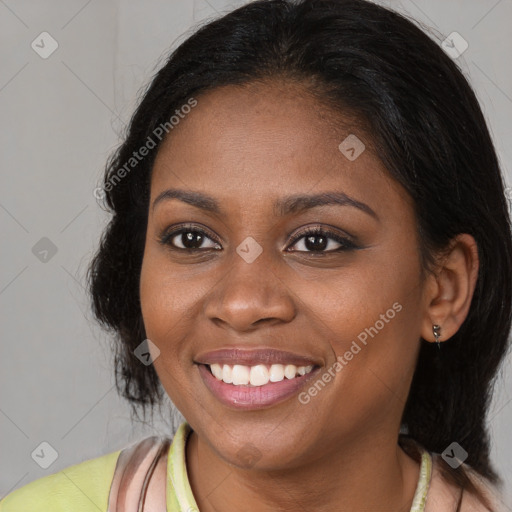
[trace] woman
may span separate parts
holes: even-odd
[[[488,129],[473,91],[453,61],[429,37],[403,16],[363,0],[266,0],[252,2],[201,28],[177,49],[154,78],[131,121],[127,137],[108,163],[103,186],[113,215],[89,271],[95,316],[116,333],[118,389],[134,407],[153,408],[166,392],[186,420],[172,440],[153,437],[120,451],[77,465],[23,487],[0,502],[2,512],[18,510],[198,510],[202,512],[243,510],[396,511],[501,510],[500,479],[490,462],[486,417],[494,380],[508,347],[512,310],[512,237],[503,180]]]

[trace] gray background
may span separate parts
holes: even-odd
[[[162,420],[152,425],[131,425],[128,406],[115,395],[108,337],[93,322],[83,285],[85,272],[107,218],[94,197],[107,156],[117,144],[119,132],[134,110],[139,89],[146,84],[169,50],[183,41],[196,25],[245,2],[228,2],[224,0],[110,1],[89,0],[55,1],[0,0],[0,93],[1,153],[0,220],[2,231],[2,254],[0,272],[0,303],[2,338],[0,364],[0,496],[43,476],[115,450],[153,433],[169,434],[173,427]],[[512,0],[406,0],[381,2],[409,15],[433,29],[431,36],[440,42],[453,31],[460,33],[470,46],[457,61],[474,87],[487,117],[508,183],[512,185],[511,158],[512,73],[510,69]],[[489,420],[496,466],[507,481],[507,501],[512,511],[512,384],[510,355],[497,385]],[[37,466],[30,454],[45,440],[59,452],[56,461],[46,470]],[[60,46],[51,56],[43,60],[30,45],[44,31],[49,32]],[[44,263],[31,250],[43,236],[52,241],[58,251]]]

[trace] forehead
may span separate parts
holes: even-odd
[[[251,83],[240,86],[234,85],[224,86],[201,94],[197,99],[197,106],[176,125],[164,141],[160,149],[161,153],[177,152],[181,153],[180,149],[203,147],[204,151],[194,152],[199,156],[207,150],[213,151],[210,156],[230,158],[235,154],[241,157],[237,150],[242,147],[252,151],[251,156],[257,157],[257,146],[264,146],[267,150],[272,148],[272,154],[267,154],[267,158],[278,155],[287,158],[297,155],[302,157],[314,147],[323,152],[329,147],[336,149],[340,140],[355,131],[360,132],[356,125],[356,120],[335,113],[316,99],[302,86],[292,83],[279,81],[275,82]]]
[[[363,194],[367,201],[378,200],[377,196],[385,192],[404,195],[398,184],[392,180],[381,162],[374,154],[371,140],[359,127],[356,119],[330,110],[298,85],[286,83],[259,83],[246,86],[225,86],[197,96],[197,104],[173,129],[162,143],[154,164],[151,187],[152,200],[164,188],[171,187],[207,191],[222,200],[233,202],[237,196],[241,203],[251,198],[276,200],[281,195],[336,188],[357,197]],[[357,151],[363,151],[356,159],[349,159],[345,151],[346,140],[355,142]]]

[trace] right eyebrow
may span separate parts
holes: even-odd
[[[154,201],[152,206],[153,211],[157,204],[165,200],[178,199],[191,205],[216,214],[221,214],[222,212],[218,202],[212,197],[199,192],[181,190],[179,189],[168,189],[159,194],[157,198]]]

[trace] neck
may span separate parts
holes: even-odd
[[[241,469],[228,464],[218,456],[192,432],[189,437],[186,449],[187,469],[192,490],[201,512],[238,512],[242,510],[257,510],[263,512],[310,510],[321,512],[332,512],[342,510],[391,510],[409,512],[419,476],[419,464],[414,461],[398,446],[397,437],[374,437],[370,444],[366,438],[336,450],[330,450],[329,455],[291,469],[276,471],[267,471],[252,469]]]

